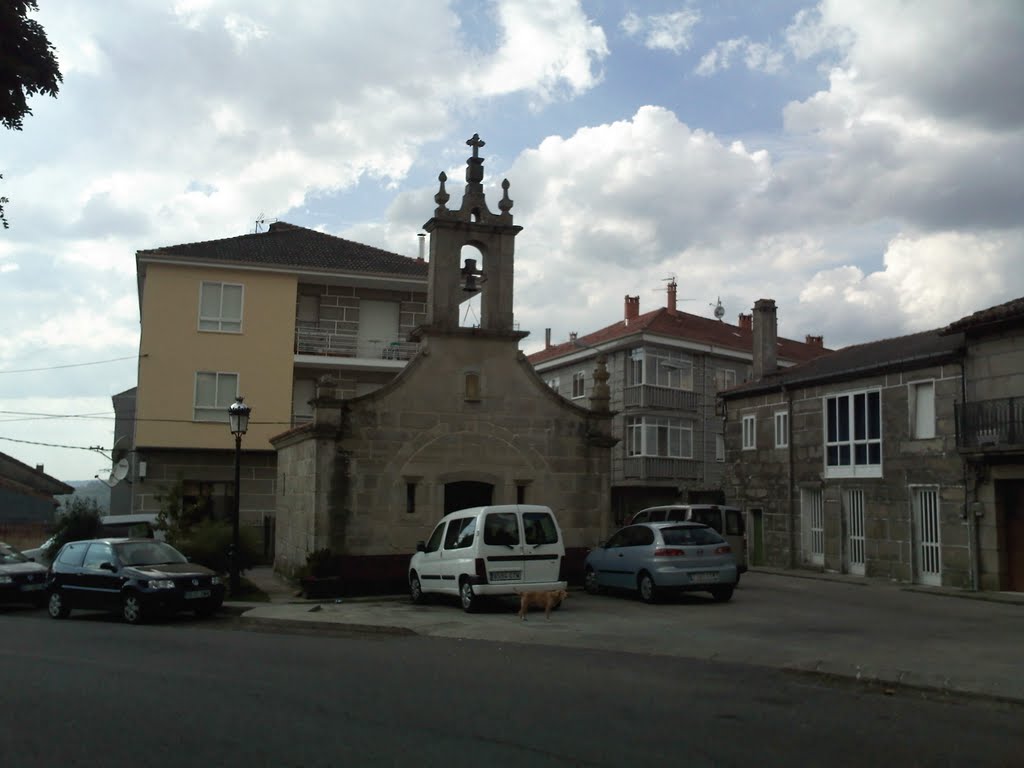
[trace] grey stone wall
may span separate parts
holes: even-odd
[[[817,567],[836,572],[849,571],[847,491],[862,490],[865,504],[865,575],[904,581],[914,581],[915,558],[912,510],[914,488],[935,487],[939,492],[943,586],[970,587],[970,554],[963,515],[965,492],[962,464],[955,446],[954,403],[959,398],[961,379],[957,364],[877,376],[839,383],[729,399],[726,427],[727,462],[725,484],[728,495],[746,508],[763,508],[766,563],[775,567]],[[827,396],[880,387],[882,403],[882,477],[827,478],[824,451],[824,400]],[[922,440],[912,438],[908,387],[913,381],[935,381],[936,437]],[[821,493],[824,522],[824,563],[820,566],[812,566],[807,557],[808,533],[801,507],[801,490]],[[774,448],[774,412],[787,409],[790,415],[790,449]],[[742,450],[742,416],[755,414],[757,430],[756,450]]]

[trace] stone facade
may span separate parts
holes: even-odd
[[[611,530],[608,499],[611,438],[606,365],[599,361],[588,408],[565,401],[545,386],[517,347],[526,334],[516,330],[512,314],[514,238],[521,228],[513,224],[507,180],[497,214],[488,210],[482,188],[481,140],[474,136],[466,173],[466,189],[460,209],[448,209],[447,177],[441,173],[434,215],[423,227],[431,236],[426,321],[410,335],[420,345],[415,357],[395,378],[373,392],[354,398],[336,377],[321,378],[314,404],[314,421],[273,438],[278,454],[276,569],[292,575],[305,565],[307,553],[326,548],[346,559],[346,578],[364,582],[401,580],[417,542],[427,537],[439,518],[451,510],[483,504],[530,503],[551,506],[565,534],[567,548],[578,555]],[[460,304],[478,293],[482,318],[478,327],[459,326]],[[462,258],[462,249],[469,245],[483,262]]]
[[[871,344],[784,371],[768,371],[762,380],[722,395],[726,416],[727,480],[730,493],[746,510],[753,563],[786,568],[808,568],[964,588],[972,587],[970,534],[965,515],[965,478],[956,443],[955,409],[962,392],[961,351],[956,338],[941,339],[935,331],[926,340],[931,346],[913,365],[906,362],[919,339],[889,340],[868,365]],[[850,407],[850,455],[862,449],[865,464],[839,466],[838,440],[831,436],[830,408]],[[857,419],[877,423],[880,433],[872,441],[869,426],[859,441]],[[869,393],[877,393],[878,422],[871,417],[871,405],[859,411],[856,403],[869,403]],[[878,452],[877,461],[867,459],[873,443]]]

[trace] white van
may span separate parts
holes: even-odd
[[[728,541],[735,555],[738,573],[743,573],[748,570],[747,543],[744,518],[740,508],[725,505],[707,504],[674,504],[646,508],[636,513],[627,520],[627,524],[663,522],[691,521],[705,524],[712,528]]]
[[[412,601],[421,604],[428,593],[458,595],[464,611],[473,612],[479,607],[480,598],[511,595],[526,591],[565,589],[567,583],[559,578],[565,550],[563,537],[552,510],[546,506],[513,504],[470,508],[450,513],[439,522],[427,542],[420,542],[410,562],[408,577]]]
[[[158,515],[154,513],[142,513],[138,514],[110,515],[101,517],[98,537],[108,537],[155,538],[159,540],[165,540],[165,531],[155,529]]]

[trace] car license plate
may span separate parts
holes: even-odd
[[[507,570],[505,571],[492,571],[490,574],[490,581],[506,581],[519,580],[521,577],[521,570]]]
[[[34,591],[41,590],[45,589],[45,583],[41,583],[37,584],[26,584],[21,586],[21,591]]]
[[[716,572],[700,572],[698,573],[693,573],[690,577],[692,582],[697,583],[719,582],[719,574]]]
[[[208,598],[211,594],[211,590],[196,590],[192,591],[186,591],[184,595],[185,599],[195,599]]]

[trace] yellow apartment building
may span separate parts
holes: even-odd
[[[239,394],[252,409],[247,435],[242,438],[240,517],[241,527],[258,529],[268,558],[273,557],[276,457],[269,438],[310,420],[316,380],[330,373],[346,396],[368,394],[392,379],[416,352],[418,343],[407,340],[409,332],[424,321],[428,265],[422,257],[411,258],[279,221],[263,233],[138,251],[136,256],[141,332],[132,449],[132,512],[159,512],[162,496],[178,482],[185,500],[207,504],[213,516],[230,517],[234,501],[234,438],[228,428],[228,408]]]

